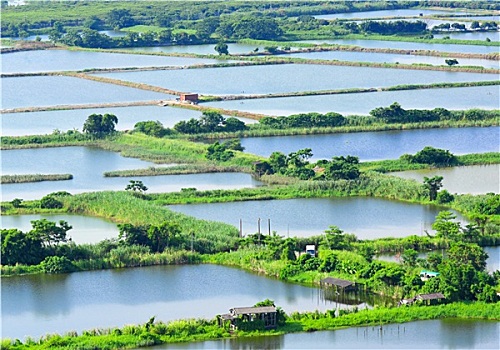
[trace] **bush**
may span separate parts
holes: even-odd
[[[71,261],[65,257],[51,256],[45,258],[41,263],[42,268],[43,272],[55,274],[56,273],[66,273],[70,272],[75,271],[75,267]]]
[[[439,192],[438,191],[437,198],[438,203],[443,204],[452,202],[454,200],[454,196],[451,194],[446,190],[441,190],[443,191]]]
[[[55,198],[53,195],[47,195],[40,200],[40,208],[45,209],[56,209],[61,208],[63,207],[63,203]]]

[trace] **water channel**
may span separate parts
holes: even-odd
[[[405,153],[414,154],[427,146],[449,150],[456,155],[471,153],[499,152],[500,138],[500,127],[469,127],[462,128],[425,129],[353,133],[347,133],[316,135],[281,136],[269,137],[258,137],[242,138],[241,143],[246,152],[268,157],[272,152],[277,151],[287,154],[306,148],[312,148],[313,159],[330,159],[334,156],[350,155],[359,157],[361,161],[396,159]]]
[[[36,51],[25,51],[6,54],[2,55],[2,73],[9,73],[48,72],[55,71],[73,71],[86,69],[113,68],[142,67],[167,66],[186,66],[227,62],[226,60],[204,59],[199,58],[177,57],[126,54],[82,51],[58,50],[40,50]]]
[[[281,64],[254,66],[180,70],[125,72],[95,74],[99,76],[163,87],[179,91],[188,91],[206,94],[218,95],[237,94],[262,94],[284,92],[311,91],[334,89],[382,87],[392,86],[400,84],[428,84],[440,82],[455,82],[495,80],[499,77],[495,74],[431,71],[419,71],[417,75],[411,70],[364,67],[336,66],[306,64]]]
[[[71,77],[61,76],[30,76],[26,77],[2,78],[2,85],[1,104],[0,108],[5,109],[12,108],[80,104],[122,102],[175,99],[176,96],[150,91],[136,89],[124,86],[114,85],[93,81]]]
[[[386,107],[397,101],[405,109],[431,109],[440,107],[452,110],[464,110],[475,108],[491,110],[498,109],[499,105],[500,94],[498,86],[484,86],[482,87],[472,87],[416,90],[371,92],[367,93],[357,93],[330,95],[324,95],[238,100],[204,103],[204,105],[232,110],[238,110],[275,116],[314,112],[327,113],[332,111],[346,115],[368,115],[371,110],[378,107]]]
[[[166,321],[190,318],[203,318],[212,319],[218,314],[226,313],[230,308],[238,306],[251,306],[258,302],[269,298],[288,313],[294,311],[308,311],[352,307],[321,298],[320,291],[315,288],[292,284],[227,267],[212,265],[191,265],[189,266],[161,266],[93,271],[56,275],[31,275],[2,278],[1,291],[2,337],[22,339],[27,336],[38,337],[48,333],[63,333],[73,330],[80,332],[87,329],[110,327],[121,327],[127,324],[145,323],[153,315],[158,320]],[[368,307],[364,302],[360,301],[357,306],[361,308]]]
[[[286,236],[308,237],[322,234],[332,225],[337,226],[347,233],[352,233],[361,239],[373,239],[385,237],[405,237],[411,235],[425,235],[424,230],[432,231],[431,226],[440,210],[438,206],[413,204],[370,197],[352,197],[340,198],[307,198],[280,200],[267,200],[221,203],[192,204],[184,205],[169,205],[168,209],[201,219],[223,222],[239,228],[241,219],[243,234],[252,234],[258,232],[260,221],[260,231],[265,234],[275,231],[281,236]],[[466,222],[461,215],[456,213],[459,222]]]
[[[152,163],[132,158],[125,158],[116,153],[92,147],[60,147],[56,148],[23,149],[15,150],[4,150],[0,151],[2,170],[4,175],[39,174],[73,174],[73,180],[57,181],[49,181],[30,183],[1,184],[2,201],[9,201],[15,198],[30,199],[37,199],[49,193],[59,191],[67,191],[73,194],[92,191],[113,190],[124,190],[131,179],[142,181],[148,188],[148,193],[181,191],[181,189],[194,187],[200,190],[215,189],[229,189],[259,186],[260,182],[252,178],[249,174],[237,173],[221,173],[157,176],[144,176],[104,178],[103,173],[108,171],[138,169],[156,165]]]
[[[88,116],[95,113],[100,114],[110,113],[118,116],[118,122],[116,126],[116,130],[133,130],[137,122],[146,120],[159,121],[167,128],[171,128],[180,121],[193,118],[197,119],[201,117],[202,112],[189,109],[181,108],[154,106],[132,106],[128,107],[102,108],[48,111],[34,112],[6,113],[2,114],[1,127],[0,135],[5,136],[15,136],[32,135],[49,134],[56,130],[66,131],[76,129],[81,131],[84,123]],[[245,118],[237,118],[248,124],[255,123],[257,120]],[[25,127],[29,124],[29,128]]]
[[[27,233],[32,229],[31,221],[44,219],[58,223],[61,219],[69,223],[73,228],[67,232],[67,239],[71,238],[72,241],[78,244],[97,243],[105,239],[117,238],[119,233],[116,223],[111,222],[101,218],[68,214],[33,214],[29,215],[3,215],[1,218],[1,229],[8,229],[15,228]]]
[[[425,170],[418,170],[390,173],[392,175],[408,179],[413,179],[421,183],[425,177],[443,176],[443,189],[447,190],[451,193],[457,193],[461,194],[465,193],[472,194],[500,193],[500,164],[494,164],[492,165],[486,165],[466,166]]]
[[[399,324],[391,324],[382,326],[356,327],[331,331],[322,331],[303,333],[294,333],[276,336],[227,339],[194,343],[184,343],[168,344],[152,347],[151,350],[168,349],[232,349],[236,350],[259,349],[362,349],[498,349],[500,323],[493,321],[458,319],[443,319],[411,322]]]

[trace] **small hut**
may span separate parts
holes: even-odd
[[[198,101],[198,94],[194,93],[182,93],[180,96],[180,101],[182,102],[186,102],[197,103]]]
[[[239,328],[237,327],[243,323],[249,323],[257,321],[262,321],[265,329],[277,328],[277,311],[275,306],[260,306],[258,307],[239,307],[231,308],[229,314],[224,314],[219,317],[219,326],[224,327],[227,322],[229,322],[230,328],[231,331]]]
[[[350,290],[354,289],[355,285],[355,283],[350,281],[336,278],[328,277],[326,278],[321,280],[320,282],[320,286],[323,287],[334,287],[337,289],[341,289],[344,291]]]
[[[434,303],[438,303],[440,300],[445,299],[445,296],[441,293],[431,293],[429,294],[420,294],[415,297],[415,301],[417,301],[417,300],[427,304],[428,305],[430,305]]]

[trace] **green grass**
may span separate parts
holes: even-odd
[[[73,175],[69,174],[46,174],[48,175],[40,174],[27,174],[23,175],[1,175],[0,179],[0,183],[4,184],[21,183],[37,182],[48,181],[54,181],[69,180],[73,179]]]

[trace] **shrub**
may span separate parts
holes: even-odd
[[[63,207],[63,203],[55,198],[53,195],[47,195],[40,200],[40,208],[45,209],[56,209],[61,208]]]
[[[65,257],[51,256],[46,258],[41,262],[42,270],[46,273],[65,273],[74,271],[75,267],[71,261]]]

